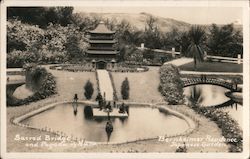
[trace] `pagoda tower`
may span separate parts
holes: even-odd
[[[101,21],[95,30],[89,31],[90,36],[89,37],[89,42],[90,46],[86,52],[87,57],[92,60],[93,66],[94,64],[97,69],[105,69],[110,67],[114,67],[114,63],[116,62],[116,57],[119,52],[114,46],[117,42],[114,37],[115,33],[115,31],[112,31],[107,28],[104,23],[104,22]]]

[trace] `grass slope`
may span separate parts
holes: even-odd
[[[124,79],[127,77],[129,81],[130,88],[128,101],[145,102],[151,102],[153,103],[163,101],[163,98],[158,90],[159,82],[160,82],[159,73],[159,67],[150,67],[149,71],[141,73],[112,73],[117,94],[119,100],[122,99],[121,92],[121,85]]]
[[[57,87],[59,95],[64,97],[64,98],[69,100],[73,100],[74,94],[77,93],[78,95],[79,100],[86,100],[85,96],[84,95],[84,86],[89,79],[93,84],[94,92],[91,100],[95,100],[95,99],[97,95],[97,83],[96,79],[95,74],[94,72],[72,72],[64,71],[50,70],[50,71],[56,78],[57,83]]]

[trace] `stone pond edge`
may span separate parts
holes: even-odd
[[[189,128],[183,132],[178,134],[170,135],[165,134],[165,138],[169,138],[183,136],[188,135],[192,133],[199,128],[199,120],[190,116],[187,114],[181,113],[177,111],[179,110],[174,110],[170,108],[166,107],[166,103],[158,103],[152,104],[146,103],[128,102],[124,102],[125,104],[129,104],[135,106],[148,106],[152,108],[157,108],[163,113],[167,114],[171,114],[177,117],[182,119],[188,124]],[[64,137],[70,137],[63,133],[64,132],[55,131],[50,128],[44,127],[46,128],[37,128],[24,124],[20,123],[24,120],[28,118],[53,108],[58,105],[72,103],[72,101],[64,101],[60,102],[57,102],[44,106],[32,111],[20,116],[13,119],[12,122],[13,124],[26,128],[35,129],[40,131],[44,131],[57,135]],[[87,141],[84,139],[71,136],[72,139],[77,142],[82,141],[84,141],[85,146],[96,145],[104,144],[115,145],[134,143],[140,141],[154,140],[159,138],[159,136],[147,138],[139,138],[135,140],[133,140],[122,142],[97,142]],[[92,101],[80,101],[77,103],[83,104],[87,104],[93,106],[97,106],[97,103]]]

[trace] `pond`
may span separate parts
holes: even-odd
[[[161,113],[157,108],[141,107],[134,107],[130,106],[128,119],[111,118],[113,125],[114,129],[110,137],[109,142],[122,142],[134,140],[141,138],[149,138],[167,134],[172,135],[181,133],[188,129],[189,127],[185,120],[179,118],[173,115]],[[55,107],[51,109],[34,116],[22,121],[24,124],[28,124],[36,128],[42,128],[46,127],[51,128],[55,131],[65,132],[68,136],[74,135],[72,136],[76,137],[84,138],[88,141],[105,142],[108,140],[107,135],[105,129],[107,119],[86,119],[84,115],[84,105],[78,105],[78,113],[74,116],[72,105],[70,104],[63,104]]]
[[[229,101],[230,99],[224,94],[229,91],[231,91],[223,87],[209,84],[200,84],[198,85],[185,87],[184,89],[184,93],[186,97],[186,98],[187,103],[189,99],[187,97],[189,97],[192,93],[195,88],[198,92],[199,92],[200,96],[199,104],[206,107],[211,106],[217,106],[225,103]],[[222,111],[226,112],[234,119],[238,122],[240,127],[242,128],[242,124],[243,120],[242,118],[243,114],[243,109],[242,105],[235,103],[231,102],[233,103],[228,102],[231,104],[219,109],[223,110]]]

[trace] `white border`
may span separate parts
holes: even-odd
[[[218,158],[245,158],[249,157],[249,27],[249,3],[247,0],[243,1],[175,1],[128,1],[124,0],[120,1],[95,1],[82,1],[78,0],[74,1],[37,1],[10,0],[2,2],[1,7],[1,47],[1,114],[1,152],[2,158],[44,158],[60,158],[64,159],[73,158],[118,158],[172,158]],[[243,18],[244,50],[244,67],[243,65],[244,81],[243,96],[244,100],[243,115],[244,119],[243,128],[244,126],[243,147],[243,153],[190,153],[186,154],[180,153],[135,153],[137,154],[131,153],[73,153],[6,153],[6,98],[6,66],[6,37],[6,7],[9,6],[82,6],[89,7],[94,6],[107,7],[114,7],[118,6],[129,7],[136,7],[140,6],[147,7],[172,7],[232,7],[240,7],[244,8],[243,13]]]

